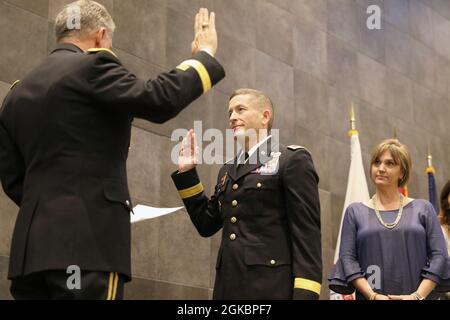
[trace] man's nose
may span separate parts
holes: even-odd
[[[237,120],[237,116],[236,112],[233,111],[231,114],[229,119],[230,123],[231,123]]]

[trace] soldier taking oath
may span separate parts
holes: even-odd
[[[182,143],[179,159],[178,170],[171,175],[194,225],[202,237],[210,237],[222,229],[222,237],[216,264],[216,275],[213,299],[318,299],[321,289],[322,269],[321,248],[320,211],[318,187],[318,179],[310,153],[305,148],[295,145],[285,147],[279,144],[270,134],[274,117],[272,101],[262,92],[251,89],[239,89],[230,96],[228,109],[229,125],[236,139],[242,143],[242,152],[231,162],[226,164],[220,169],[214,194],[208,199],[195,168],[198,156],[196,149],[194,132],[190,130]],[[256,139],[251,139],[250,131],[255,132]]]

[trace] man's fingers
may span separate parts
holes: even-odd
[[[204,8],[204,21],[203,21],[204,23],[209,24],[209,12],[207,8]]]
[[[182,144],[182,148],[185,152],[188,148],[189,150],[191,146],[190,147],[190,142],[191,138],[190,137],[191,131],[189,130],[187,134],[183,139]]]
[[[190,129],[185,137],[183,138],[182,145],[180,152],[179,163],[181,165],[194,165],[198,164],[199,154],[199,147],[196,146],[196,142],[195,140],[196,138],[195,133],[193,129]],[[185,171],[187,170],[182,170]]]
[[[201,20],[200,14],[200,10],[199,13],[197,13],[195,17],[194,32],[195,35],[201,31],[202,30],[201,23],[200,18]]]
[[[203,26],[203,24],[207,22],[207,17],[205,13],[205,8],[201,8],[201,26]]]
[[[203,21],[203,8],[200,8],[198,14],[198,20],[200,31],[201,29],[201,28]]]
[[[200,8],[199,12],[196,14],[195,19],[194,30],[195,34],[196,34],[204,30],[204,28],[210,27],[209,28],[215,29],[215,13],[213,12],[212,11],[210,15],[207,8]]]
[[[186,141],[187,135],[182,141],[180,151],[180,156],[185,156],[185,151],[187,147],[187,139]]]
[[[213,12],[211,12],[209,25],[210,25],[211,30],[215,30],[216,26],[215,25],[215,13]]]
[[[190,143],[191,143],[190,147],[191,155],[194,155],[195,153],[195,146],[196,148],[195,141],[195,134],[192,130],[191,134],[191,138]]]
[[[197,165],[199,161],[199,157],[200,151],[198,146],[195,147],[194,156],[194,161]]]
[[[196,33],[197,33],[198,27],[198,12],[195,16],[194,23],[194,37]]]
[[[181,146],[182,148],[185,147],[187,138],[188,138],[188,133],[183,139],[181,143]]]

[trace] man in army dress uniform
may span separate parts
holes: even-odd
[[[186,207],[192,221],[201,236],[208,237],[222,229],[222,239],[216,263],[216,276],[213,299],[319,299],[322,275],[320,218],[320,207],[318,189],[318,179],[310,153],[301,146],[281,146],[269,135],[273,119],[273,106],[269,98],[262,92],[250,89],[239,89],[231,97],[229,103],[229,125],[237,139],[243,137],[243,152],[230,163],[226,163],[220,170],[214,193],[210,199],[206,196],[195,168],[196,156],[195,135],[191,129],[183,142],[180,152],[178,171],[172,173],[172,178]],[[257,133],[254,143],[246,133],[252,130]]]
[[[9,277],[12,281],[11,292],[16,299],[121,299],[123,291],[123,283],[131,279],[130,216],[131,204],[128,187],[126,169],[132,121],[135,116],[157,123],[162,123],[174,117],[193,101],[207,91],[225,76],[223,68],[214,57],[217,47],[214,13],[201,8],[195,19],[195,38],[192,44],[192,58],[183,62],[173,70],[159,75],[156,79],[141,80],[125,68],[111,49],[115,24],[106,9],[95,1],[81,0],[68,5],[60,12],[56,20],[57,47],[42,63],[13,87],[5,99],[0,114],[0,179],[5,192],[20,208],[13,235],[10,256]],[[81,270],[81,286],[69,287],[66,282],[71,274],[66,273],[67,269],[75,271]],[[74,12],[79,14],[80,29],[69,28]]]

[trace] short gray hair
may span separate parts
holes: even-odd
[[[247,88],[242,88],[234,91],[231,95],[229,99],[230,102],[234,97],[241,95],[249,95],[253,97],[256,104],[260,109],[262,109],[266,107],[271,111],[272,115],[270,121],[269,119],[268,128],[269,133],[272,128],[273,123],[274,119],[274,107],[272,102],[270,98],[263,92],[258,90]]]
[[[111,38],[112,38],[116,27],[114,21],[104,6],[94,1],[88,0],[79,0],[65,6],[61,12],[57,15],[55,23],[55,32],[57,43],[64,39],[73,37],[78,38],[82,37],[88,33],[97,30],[102,27],[106,28]]]

